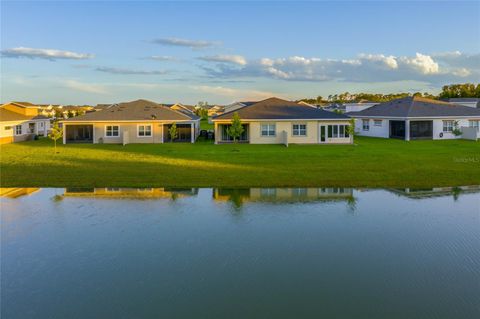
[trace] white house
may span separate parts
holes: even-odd
[[[368,108],[373,106],[379,104],[379,102],[358,102],[354,103],[344,103],[345,108],[345,112],[356,112],[361,111]]]
[[[232,112],[233,111],[237,110],[246,106],[247,106],[251,105],[257,102],[254,101],[238,101],[240,102],[235,102],[224,107],[224,113]]]
[[[452,104],[457,104],[475,108],[480,108],[480,98],[450,98],[446,100],[446,101]]]
[[[480,108],[474,108],[462,105],[419,97],[407,97],[379,104],[358,112],[351,112],[346,114],[355,119],[356,127],[356,131],[359,135],[366,136],[386,138],[396,138],[408,140],[419,139],[452,139],[457,138],[476,139],[480,138],[479,124],[480,120]],[[458,136],[453,133],[458,130],[462,133]]]

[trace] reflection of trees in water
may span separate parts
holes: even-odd
[[[347,205],[351,213],[354,213],[356,209],[357,199],[352,195],[353,196],[349,196],[346,200],[347,200]]]
[[[452,189],[452,193],[454,201],[457,201],[458,200],[460,195],[462,191],[463,190],[459,187],[453,187]]]

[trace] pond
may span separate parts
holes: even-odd
[[[478,318],[480,314],[480,187],[429,189],[268,188],[232,189],[97,188],[93,189],[3,189],[1,201],[1,318],[326,318]]]

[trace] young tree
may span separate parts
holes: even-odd
[[[178,136],[178,132],[177,127],[175,123],[173,123],[171,127],[169,129],[170,141],[173,142]]]
[[[244,131],[244,129],[241,123],[240,118],[238,114],[238,112],[235,112],[232,117],[231,126],[228,128],[227,133],[229,136],[233,138],[235,144],[237,142],[237,138],[241,136]]]
[[[459,123],[458,121],[454,121],[454,127],[452,131],[452,132],[455,136],[459,136],[462,135],[462,132],[460,128],[459,127]]]
[[[355,119],[351,118],[353,119],[350,119],[350,124],[351,125],[347,126],[346,131],[352,139],[356,134],[355,129]]]
[[[54,122],[54,124],[49,134],[48,133],[48,137],[54,141],[54,151],[56,155],[57,153],[57,140],[63,137],[63,128],[61,128],[58,126],[58,122]]]

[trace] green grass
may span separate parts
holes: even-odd
[[[128,146],[100,144],[79,144],[59,145],[58,154],[54,154],[52,141],[45,139],[1,146],[0,171],[2,187],[169,187],[210,187],[225,187],[284,186],[310,187],[319,186],[363,187],[400,187],[423,188],[435,186],[455,186],[480,184],[480,143],[461,140],[439,141],[411,141],[389,140],[357,137],[354,145],[291,145],[287,148],[280,145],[214,145],[210,142],[198,142],[194,144],[169,143],[163,144],[132,144]]]
[[[209,120],[203,119],[200,122],[200,129],[203,130],[214,130],[214,124],[209,124],[208,121]]]

